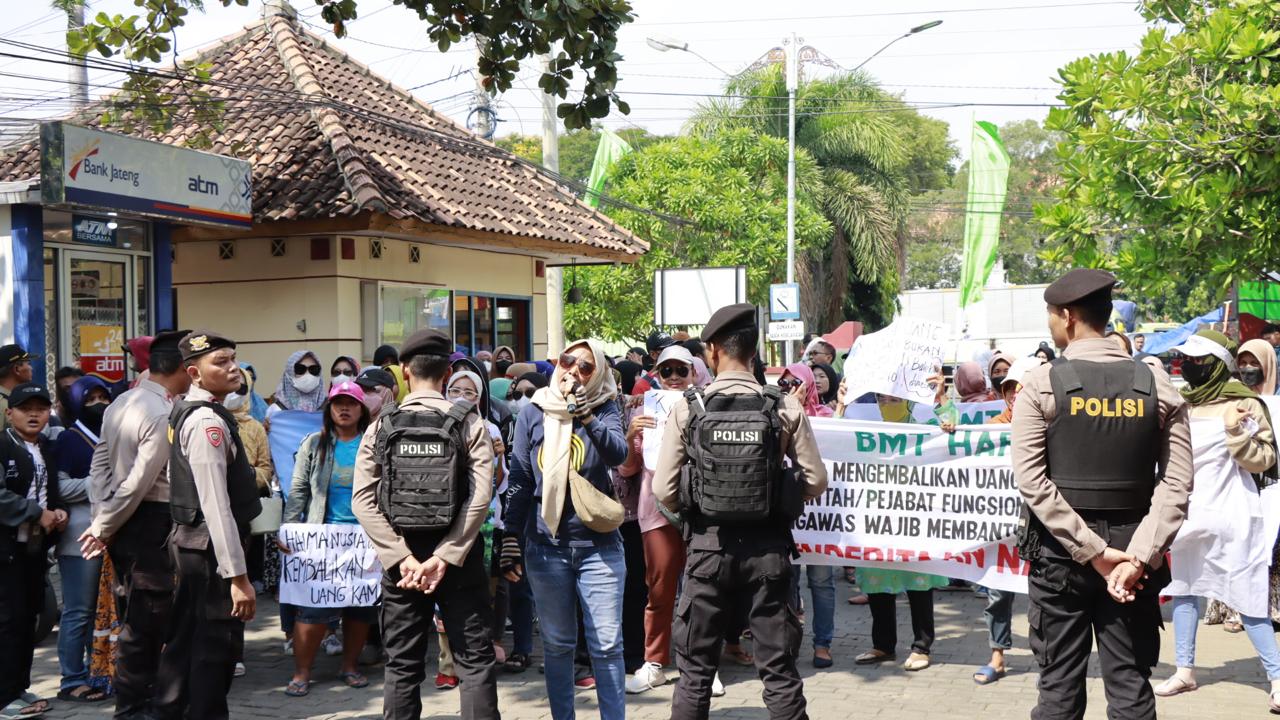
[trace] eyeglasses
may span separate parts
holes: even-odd
[[[584,379],[592,376],[596,369],[595,363],[585,360],[581,360],[575,355],[568,353],[562,353],[559,358],[559,364],[562,369],[569,370],[576,366],[578,367],[581,375]]]
[[[354,375],[354,369],[344,366],[335,368],[331,371],[331,377],[337,377],[343,375]]]
[[[780,378],[777,382],[778,387],[784,390],[788,390],[800,387],[803,383],[803,381],[798,379],[792,378],[789,379],[785,378]]]
[[[474,390],[463,388],[450,388],[448,391],[448,397],[453,398],[462,398],[473,401],[478,398],[478,393]]]
[[[318,377],[321,373],[321,369],[319,365],[306,365],[302,363],[296,363],[293,369],[295,375],[300,376],[309,373]]]
[[[514,400],[517,399],[523,395],[526,398],[532,398],[538,388],[530,387],[522,391],[513,387],[508,394],[508,399]]]
[[[690,373],[690,368],[686,365],[681,364],[679,365],[665,365],[658,371],[662,378],[668,379],[675,375],[681,378],[687,378]]]

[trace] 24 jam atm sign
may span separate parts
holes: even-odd
[[[41,200],[46,205],[91,208],[120,211],[189,223],[246,228],[252,226],[251,167],[248,162],[220,155],[206,153],[59,122],[41,124]]]

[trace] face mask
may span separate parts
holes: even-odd
[[[524,408],[531,404],[531,399],[523,396],[511,401],[512,410],[513,414],[518,416]]]
[[[1198,387],[1209,381],[1214,369],[1214,364],[1199,365],[1187,360],[1182,365],[1182,376],[1187,383],[1193,387]]]
[[[371,418],[376,418],[380,415],[383,405],[383,397],[377,392],[368,392],[365,397],[365,407],[369,410]]]
[[[87,405],[82,408],[78,419],[88,428],[96,432],[101,428],[105,411],[108,405],[104,403],[94,403],[96,404]]]
[[[294,387],[300,392],[304,394],[311,393],[319,387],[320,381],[319,376],[307,373],[301,376],[294,375],[291,381]]]
[[[1243,384],[1249,387],[1256,387],[1262,385],[1264,378],[1264,374],[1262,368],[1250,367],[1242,367],[1240,370],[1240,379]]]
[[[225,408],[234,412],[244,407],[247,399],[247,395],[238,392],[227,395],[222,404]]]
[[[490,373],[492,370],[492,363],[488,360],[484,360],[483,365],[486,373]]]
[[[1007,375],[991,375],[991,381],[992,387],[997,388],[1001,387]]]
[[[883,420],[887,422],[903,422],[908,419],[910,412],[910,404],[904,401],[888,403],[880,405],[880,412]]]
[[[339,385],[344,382],[354,382],[354,377],[348,374],[340,374],[333,377],[331,381],[331,386],[335,386]]]

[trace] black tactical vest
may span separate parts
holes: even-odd
[[[683,470],[682,487],[685,506],[695,511],[696,519],[703,525],[753,524],[768,521],[787,522],[784,511],[784,473],[780,440],[781,422],[777,410],[783,399],[776,387],[766,386],[761,393],[732,394],[713,392],[703,395],[692,389],[684,393],[691,415],[684,437],[690,461]]]
[[[1056,415],[1047,428],[1047,475],[1075,510],[1110,511],[1143,510],[1149,507],[1155,484],[1160,445],[1159,409],[1154,377],[1150,369],[1141,362],[1123,361],[1103,363],[1060,359],[1053,361],[1050,378],[1056,405]]]
[[[209,408],[226,424],[228,437],[223,440],[234,445],[235,453],[228,465],[226,483],[232,513],[242,538],[248,535],[251,521],[261,513],[261,503],[254,470],[249,461],[238,433],[238,425],[232,413],[221,405],[213,402],[180,400],[175,402],[170,418],[170,434],[171,448],[169,466],[171,515],[174,521],[181,525],[193,527],[203,524],[205,520],[201,508],[194,477],[189,460],[179,441],[183,425],[194,411],[203,407]]]
[[[455,403],[446,414],[434,409],[402,408],[380,420],[375,454],[381,459],[382,475],[378,492],[379,509],[399,532],[448,529],[457,517],[469,493],[469,454],[463,434],[466,416],[474,407],[470,402]]]

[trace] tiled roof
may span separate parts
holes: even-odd
[[[216,44],[196,58],[211,65],[212,82],[205,90],[226,100],[224,126],[210,151],[246,158],[253,163],[255,223],[334,218],[373,212],[399,221],[528,238],[545,247],[554,242],[564,254],[586,254],[624,260],[643,254],[648,244],[575,198],[572,191],[451,121],[299,26],[293,16],[273,15]],[[38,140],[0,153],[0,182],[34,179],[39,175]],[[179,114],[174,127],[161,135],[140,127],[132,134],[151,140],[181,144],[195,133],[196,125]],[[98,126],[96,115],[85,123]]]

